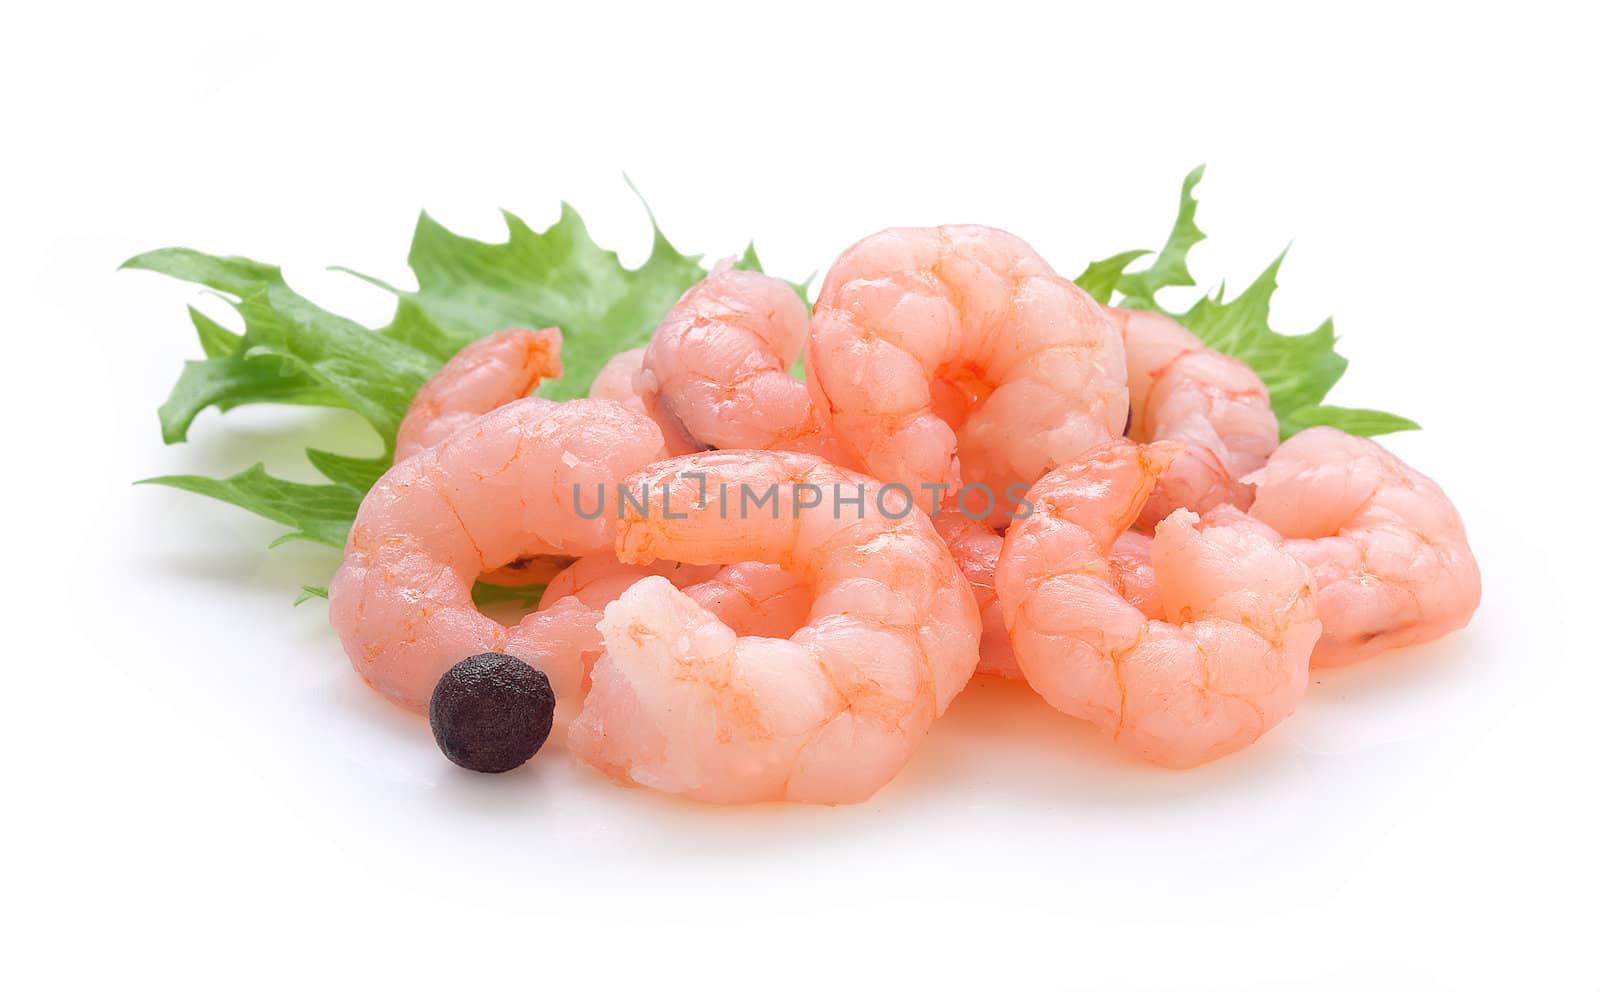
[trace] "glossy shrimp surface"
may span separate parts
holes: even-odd
[[[1320,632],[1314,590],[1308,569],[1255,526],[1204,525],[1192,511],[1178,510],[1157,525],[1148,551],[1164,619],[1153,619],[1123,595],[1110,559],[1121,534],[1137,518],[1156,482],[1183,449],[1172,441],[1143,446],[1119,438],[1046,475],[1029,493],[1035,511],[1009,528],[996,575],[997,591],[1021,669],[1031,685],[1055,708],[1091,722],[1118,744],[1152,762],[1178,768],[1193,766],[1244,748],[1289,714],[1305,691],[1310,653]]]
[[[644,348],[640,347],[622,351],[612,356],[597,373],[588,392],[590,398],[610,400],[641,413],[645,412],[644,404],[634,387],[634,379],[642,365]]]
[[[467,344],[417,391],[398,429],[394,460],[399,461],[445,439],[477,417],[528,395],[542,379],[560,376],[562,369],[560,358],[561,336],[556,327],[539,330],[517,329],[503,330]]]
[[[590,398],[611,400],[651,418],[661,430],[669,454],[678,455],[703,450],[705,446],[688,436],[683,425],[675,418],[666,416],[664,409],[654,402],[647,405],[638,385],[646,348],[641,347],[623,351],[613,356],[597,373],[588,394]]]
[[[846,250],[828,273],[820,289],[807,344],[807,387],[852,464],[887,482],[909,486],[928,512],[942,500],[925,486],[983,485],[993,494],[992,524],[1001,526],[1020,492],[1051,468],[1124,431],[1127,413],[1126,370],[1120,337],[1104,309],[1072,283],[1056,274],[1025,242],[1005,232],[978,226],[883,230]]]
[[[578,656],[583,674],[583,691],[587,692],[589,672],[604,648],[598,627],[603,609],[636,582],[648,576],[662,576],[741,635],[786,637],[803,624],[810,605],[810,590],[781,566],[747,562],[727,566],[693,565],[661,559],[648,563],[622,563],[609,551],[578,559],[549,582],[537,605],[542,621],[570,638],[570,651]]]
[[[1467,624],[1482,595],[1480,575],[1459,513],[1438,485],[1374,442],[1328,427],[1313,427],[1292,436],[1273,454],[1264,468],[1246,478],[1257,487],[1250,514],[1285,536],[1285,548],[1310,567],[1317,583],[1324,632],[1311,661],[1316,666],[1337,666],[1362,660],[1391,648],[1430,641]]]
[[[972,520],[952,504],[941,507],[935,526],[972,590],[979,610],[982,627],[977,673],[1019,679],[1023,676],[1017,663],[995,590],[994,577],[1004,539],[984,521]]]
[[[330,617],[353,664],[369,685],[401,706],[422,711],[439,676],[454,663],[476,653],[501,650],[544,670],[559,697],[577,692],[582,681],[581,633],[558,625],[543,610],[508,628],[480,613],[470,595],[477,577],[521,559],[542,556],[584,556],[612,549],[616,515],[605,512],[587,520],[573,497],[575,486],[590,494],[598,486],[614,487],[621,479],[665,455],[659,430],[647,419],[610,402],[584,399],[561,403],[527,397],[480,416],[443,441],[395,464],[371,489],[360,506],[346,546],[345,557],[330,586]]]
[[[779,565],[747,561],[724,566],[696,583],[679,583],[685,594],[740,635],[786,639],[806,623],[813,600],[812,590],[801,576]]]
[[[779,566],[807,586],[810,602],[803,624],[787,638],[742,636],[693,597],[661,577],[638,580],[606,609],[601,627],[606,649],[592,671],[592,688],[569,734],[569,749],[614,779],[711,802],[730,803],[776,800],[835,803],[865,800],[901,768],[929,726],[970,677],[976,664],[980,621],[968,586],[927,517],[911,511],[893,519],[875,504],[881,484],[812,456],[786,452],[732,451],[686,456],[654,465],[625,484],[650,498],[643,510],[629,506],[617,530],[618,557],[627,563],[667,559],[697,564],[756,562]],[[776,501],[752,512],[741,493],[764,494],[775,485]],[[847,499],[864,492],[864,505],[836,500],[839,485]],[[818,504],[802,485],[822,491]]]
[[[1248,508],[1253,494],[1241,477],[1261,467],[1278,444],[1279,432],[1267,391],[1259,376],[1242,362],[1211,349],[1178,322],[1160,313],[1114,309],[1109,311],[1122,336],[1127,359],[1130,411],[1128,437],[1140,442],[1171,440],[1184,443],[1184,450],[1157,483],[1138,523],[1148,529],[1179,507],[1202,513],[1224,503]]]
[[[699,448],[795,450],[830,456],[829,439],[822,431],[804,384],[790,376],[789,370],[803,350],[810,317],[803,301],[789,284],[757,272],[721,268],[688,290],[661,322],[644,351],[634,385],[647,411],[661,420],[680,425],[684,436]]]

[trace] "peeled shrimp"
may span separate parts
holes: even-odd
[[[612,400],[638,412],[646,412],[643,402],[633,385],[635,376],[642,365],[644,347],[620,351],[611,357],[596,374],[588,393],[589,398]]]
[[[982,628],[977,674],[1016,679],[1024,678],[1016,659],[1005,617],[996,593],[994,575],[1003,546],[1003,535],[945,506],[934,522],[973,591],[980,613]],[[1150,556],[1150,536],[1133,531],[1121,534],[1108,557],[1111,582],[1122,596],[1149,616],[1159,619],[1161,615]]]
[[[641,347],[616,353],[597,373],[588,394],[590,398],[612,400],[651,418],[662,431],[669,455],[685,454],[704,449],[704,445],[689,437],[685,432],[683,425],[674,418],[668,418],[656,403],[647,406],[637,384],[645,350]]]
[[[527,396],[542,379],[560,376],[562,369],[560,358],[561,336],[556,327],[539,330],[517,329],[503,330],[467,344],[417,391],[398,429],[395,446],[396,462],[441,441],[477,417],[517,399]]]
[[[1328,427],[1313,427],[1292,436],[1272,455],[1265,467],[1244,479],[1257,487],[1250,514],[1285,536],[1285,549],[1311,568],[1316,582],[1324,631],[1311,660],[1314,666],[1336,666],[1358,661],[1395,647],[1429,641],[1465,625],[1477,607],[1481,592],[1480,574],[1459,514],[1439,486],[1374,442]]]
[[[1021,669],[1029,682],[1052,706],[1092,723],[1119,744],[1158,764],[1182,768],[1209,761],[1247,746],[1289,714],[1306,689],[1309,656],[1321,629],[1309,570],[1254,526],[1202,525],[1196,513],[1179,509],[1156,526],[1149,554],[1165,620],[1151,619],[1119,592],[1108,557],[1120,536],[1140,513],[1157,480],[1184,450],[1174,441],[1143,446],[1119,438],[1046,475],[1027,494],[1035,512],[1008,528],[995,583]]]
[[[1001,527],[1022,492],[1045,472],[1090,447],[1123,433],[1128,413],[1125,362],[1120,338],[1102,307],[1072,283],[1056,274],[1025,242],[1005,232],[978,226],[886,230],[855,244],[838,259],[821,286],[807,345],[807,387],[850,462],[885,481],[910,487],[926,511],[942,502],[938,486],[984,485],[967,503]]]
[[[540,330],[508,329],[468,343],[419,389],[399,427],[395,447],[396,462],[437,443],[485,413],[528,395],[542,379],[561,375],[561,333],[554,327]],[[502,586],[525,586],[547,581],[570,561],[529,557],[517,560],[483,577],[485,581]]]
[[[788,370],[802,352],[809,323],[806,305],[788,284],[758,272],[719,268],[687,291],[661,322],[644,352],[634,384],[647,412],[659,420],[678,425],[684,437],[700,448],[797,450],[827,456],[832,454],[829,437],[823,433],[803,383],[791,377]]]
[[[748,562],[725,566],[700,566],[660,559],[649,563],[621,563],[610,551],[578,559],[549,582],[536,608],[553,630],[568,632],[571,652],[580,659],[586,693],[588,673],[604,648],[598,628],[602,610],[635,582],[649,576],[662,576],[740,634],[785,638],[804,623],[810,603],[810,590],[780,566]]]
[[[741,635],[663,578],[640,579],[606,609],[601,627],[606,651],[593,668],[591,689],[567,742],[576,755],[615,779],[712,802],[798,801],[836,803],[864,800],[897,773],[931,723],[969,679],[976,664],[980,622],[970,589],[927,518],[900,503],[879,510],[880,483],[809,455],[772,451],[728,451],[686,456],[652,466],[625,483],[650,500],[642,513],[629,506],[617,530],[618,557],[626,563],[670,559],[700,564],[757,561],[781,566],[804,583],[812,597],[805,623],[787,639]],[[755,511],[743,504],[743,491],[766,495],[775,485],[776,500]]]
[[[1160,313],[1114,309],[1109,311],[1122,336],[1126,353],[1130,402],[1129,437],[1140,442],[1171,440],[1182,442],[1186,448],[1158,482],[1138,522],[1147,530],[1180,506],[1201,513],[1224,503],[1248,508],[1252,493],[1241,477],[1261,467],[1278,444],[1279,430],[1265,385],[1256,373],[1242,362],[1209,348],[1178,322]]]
[[[813,600],[811,589],[800,576],[776,564],[746,561],[724,566],[713,575],[693,584],[679,584],[685,594],[740,635],[775,638],[789,638],[805,623]]]
[[[1153,538],[1148,534],[1130,530],[1119,535],[1107,556],[1108,579],[1120,596],[1150,619],[1165,619],[1153,563]]]
[[[609,486],[665,455],[660,431],[646,418],[607,401],[582,399],[563,403],[527,397],[482,415],[443,441],[395,464],[371,489],[360,506],[347,543],[344,561],[330,585],[330,617],[356,670],[378,691],[406,709],[425,710],[435,682],[452,664],[476,653],[502,650],[544,670],[559,698],[581,688],[582,663],[570,630],[552,631],[552,618],[536,612],[509,629],[481,614],[471,599],[472,584],[480,575],[521,559],[543,555],[584,556],[611,549],[617,521],[612,513],[585,520],[575,499],[576,486],[589,493],[598,485]]]
[[[1017,679],[1022,678],[994,588],[994,573],[1002,549],[1003,537],[984,522],[971,519],[952,505],[945,505],[935,519],[935,526],[971,588],[980,613],[982,628],[977,673]]]

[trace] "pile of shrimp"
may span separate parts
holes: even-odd
[[[1350,664],[1463,627],[1479,604],[1479,574],[1460,517],[1440,487],[1373,441],[1318,426],[1283,440],[1262,379],[1163,314],[1102,307],[1015,236],[986,226],[883,230],[849,247],[826,274],[813,308],[786,282],[722,265],[681,297],[643,348],[616,354],[584,398],[561,403],[529,396],[541,380],[561,374],[559,330],[507,330],[467,345],[420,391],[399,431],[395,464],[364,499],[330,592],[332,620],[359,675],[397,705],[422,712],[439,677],[457,661],[488,650],[511,654],[546,672],[558,699],[557,727],[571,756],[617,781],[715,803],[863,801],[888,782],[974,674],[1025,680],[1051,707],[1094,726],[1118,747],[1159,766],[1190,768],[1245,748],[1288,717],[1307,690],[1309,668]],[[482,613],[471,596],[477,581],[547,584],[536,608],[509,627]],[[745,493],[776,494],[752,511]]]

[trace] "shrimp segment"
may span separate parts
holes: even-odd
[[[1185,450],[1159,480],[1138,522],[1147,530],[1180,506],[1202,514],[1223,503],[1248,508],[1253,493],[1240,477],[1260,468],[1278,444],[1279,430],[1264,383],[1247,365],[1208,347],[1174,319],[1158,313],[1113,308],[1109,311],[1121,334],[1127,358],[1130,411],[1128,437],[1141,442],[1172,440],[1185,443]]]
[[[926,512],[941,502],[932,486],[984,485],[994,497],[990,523],[1001,527],[1021,491],[1049,469],[1124,431],[1127,412],[1126,370],[1121,342],[1105,310],[1074,284],[1056,274],[1024,241],[1004,232],[976,225],[890,230],[869,237],[845,251],[827,275],[819,293],[807,346],[807,384],[815,403],[854,464],[883,480],[911,487]]]
[[[582,682],[581,633],[552,629],[553,618],[536,612],[509,629],[481,614],[471,599],[472,584],[481,575],[518,560],[544,555],[581,556],[611,549],[617,524],[610,513],[586,520],[574,502],[577,486],[589,494],[664,456],[661,434],[652,422],[611,402],[584,399],[561,403],[527,397],[487,413],[438,444],[395,464],[371,489],[360,506],[346,546],[345,557],[329,588],[330,617],[356,670],[373,688],[405,708],[424,711],[437,678],[456,661],[484,651],[504,651],[543,669],[559,697],[576,693]]]
[[[644,352],[634,385],[647,411],[660,420],[681,425],[684,436],[699,448],[796,450],[827,456],[833,453],[828,437],[823,433],[804,385],[787,372],[802,351],[809,323],[806,305],[788,284],[758,272],[719,268],[687,291],[661,322]]]
[[[1153,538],[1148,534],[1130,530],[1119,535],[1107,556],[1108,579],[1121,597],[1150,619],[1165,619],[1153,563]]]
[[[688,596],[740,635],[774,638],[789,638],[806,622],[812,602],[811,590],[801,577],[780,566],[761,562],[742,562],[722,567],[713,575],[699,582],[680,586]]]
[[[1481,600],[1481,578],[1459,514],[1438,485],[1371,440],[1350,435],[1331,427],[1312,427],[1285,441],[1263,468],[1244,479],[1257,487],[1251,515],[1285,536],[1285,548],[1311,568],[1317,584],[1325,633],[1311,659],[1314,666],[1337,666],[1359,661],[1391,648],[1429,641],[1465,625]]]
[[[641,347],[617,352],[599,370],[591,384],[588,394],[589,398],[610,400],[641,413],[646,413],[644,404],[634,387],[634,379],[642,365],[645,348]]]
[[[398,429],[394,456],[397,462],[436,444],[482,415],[528,395],[542,379],[561,375],[561,333],[554,327],[540,330],[513,329],[497,332],[467,344],[417,391]],[[519,559],[482,577],[486,581],[499,586],[525,586],[547,581],[571,561],[531,557]]]
[[[560,358],[561,334],[554,327],[540,330],[512,329],[495,333],[467,344],[419,389],[398,429],[395,446],[396,462],[440,442],[477,417],[529,394],[542,379],[560,376],[562,369]]]
[[[703,450],[704,446],[688,436],[682,424],[675,419],[666,417],[658,404],[651,403],[648,407],[638,388],[638,381],[644,358],[645,348],[641,347],[616,353],[597,373],[588,394],[590,398],[611,400],[653,419],[662,431],[669,455],[678,455]]]
[[[618,557],[627,563],[669,559],[701,564],[753,561],[780,566],[806,586],[812,599],[804,624],[787,639],[740,635],[689,595],[659,577],[639,580],[606,609],[601,627],[606,649],[592,671],[592,689],[568,736],[573,753],[615,779],[711,802],[731,803],[775,800],[835,803],[863,801],[899,771],[926,730],[970,677],[977,662],[979,622],[971,591],[927,518],[914,512],[893,520],[876,506],[880,483],[805,454],[739,450],[687,456],[652,466],[625,483],[650,500],[642,512],[629,505],[617,533]],[[745,493],[776,493],[775,500],[750,510]]]
[[[997,591],[1021,669],[1031,685],[1055,708],[1091,722],[1116,742],[1152,762],[1176,768],[1191,767],[1245,747],[1288,715],[1306,690],[1309,655],[1320,632],[1313,585],[1307,568],[1252,526],[1203,525],[1192,511],[1177,510],[1157,526],[1148,551],[1164,620],[1150,618],[1120,593],[1110,556],[1124,529],[1138,516],[1157,481],[1183,450],[1175,441],[1142,446],[1119,438],[1046,475],[1028,492],[1035,511],[1008,529],[996,577]]]
[[[1022,678],[995,591],[994,574],[1001,553],[1003,537],[984,522],[971,519],[951,504],[942,507],[935,521],[936,528],[972,589],[980,614],[982,629],[977,673],[1017,679]]]
[[[572,618],[559,627],[577,632],[573,649],[581,659],[587,692],[587,675],[604,648],[598,628],[602,610],[641,578],[662,576],[742,635],[786,637],[803,624],[810,604],[810,591],[800,581],[778,566],[748,562],[725,566],[690,565],[663,559],[645,564],[620,562],[609,551],[579,559],[550,580],[538,604],[538,613]]]

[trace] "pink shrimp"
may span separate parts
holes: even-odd
[[[1336,666],[1358,661],[1395,647],[1426,642],[1466,625],[1480,601],[1481,578],[1458,512],[1438,485],[1374,442],[1328,427],[1313,427],[1288,438],[1261,469],[1243,480],[1257,487],[1250,514],[1285,536],[1285,549],[1309,566],[1316,580],[1324,631],[1311,660],[1314,666]]]
[[[643,512],[629,505],[617,533],[618,556],[627,563],[671,559],[704,564],[755,561],[782,566],[804,583],[813,598],[805,623],[787,639],[742,636],[664,578],[642,578],[606,608],[601,628],[606,650],[593,669],[591,690],[568,736],[572,753],[617,780],[713,802],[797,801],[835,803],[864,800],[897,773],[929,726],[966,682],[976,665],[979,622],[971,591],[926,517],[896,503],[880,509],[881,484],[808,455],[767,451],[728,451],[686,456],[652,466],[625,484],[650,500]],[[773,500],[751,511],[744,493]]]
[[[527,395],[545,378],[558,377],[562,372],[560,353],[562,339],[557,327],[539,330],[509,329],[469,342],[417,391],[398,429],[394,460],[399,461],[436,444],[481,415]],[[489,584],[516,587],[548,582],[570,559],[532,557],[515,561],[483,577]]]
[[[788,373],[801,352],[809,324],[806,306],[790,285],[758,272],[720,268],[689,289],[661,322],[644,352],[634,385],[647,411],[659,420],[679,425],[683,436],[702,448],[796,450],[829,457],[833,453],[831,439],[823,432],[804,385]]]
[[[503,330],[467,344],[417,391],[398,429],[395,446],[396,462],[441,441],[477,417],[527,395],[545,378],[559,377],[563,369],[560,360],[561,334],[554,327],[540,330],[517,329]]]
[[[1184,443],[1185,450],[1158,482],[1138,522],[1148,530],[1179,506],[1201,513],[1225,503],[1248,508],[1253,493],[1240,478],[1261,467],[1278,444],[1279,430],[1267,391],[1259,376],[1245,364],[1209,348],[1178,322],[1160,313],[1114,309],[1109,311],[1123,338],[1127,361],[1130,408],[1128,436],[1136,441],[1174,440]]]
[[[994,573],[1003,547],[1003,536],[979,521],[974,521],[948,506],[942,508],[935,525],[973,591],[983,623],[977,674],[1024,679],[995,589]],[[1121,595],[1147,615],[1157,619],[1162,617],[1150,554],[1151,537],[1135,531],[1127,531],[1119,537],[1108,557],[1111,581]]]
[[[1309,655],[1320,633],[1314,589],[1308,569],[1253,526],[1205,525],[1190,511],[1178,510],[1157,525],[1149,550],[1165,620],[1151,619],[1119,593],[1108,557],[1125,528],[1138,516],[1157,480],[1183,450],[1175,441],[1143,446],[1118,438],[1045,475],[1028,493],[1034,512],[1009,527],[996,575],[997,591],[1021,669],[1031,685],[1055,708],[1093,723],[1119,744],[1153,762],[1172,767],[1191,767],[1245,747],[1288,715],[1306,690]]]
[[[570,632],[552,633],[551,618],[537,612],[509,629],[481,614],[471,599],[472,584],[481,574],[528,557],[589,555],[612,548],[616,524],[614,513],[591,517],[576,494],[610,486],[665,454],[659,429],[647,419],[612,402],[585,399],[561,403],[527,397],[484,414],[443,441],[395,464],[374,486],[362,502],[347,543],[344,561],[330,585],[330,617],[356,670],[378,691],[406,709],[424,710],[437,678],[455,662],[482,651],[505,651],[544,670],[559,697],[579,691],[583,669]]]
[[[1119,535],[1107,556],[1108,580],[1119,595],[1147,617],[1153,619],[1165,619],[1153,563],[1153,537],[1138,531],[1129,530]]]
[[[596,375],[588,394],[592,398],[612,400],[652,418],[662,431],[669,454],[676,455],[702,450],[706,447],[687,435],[682,424],[675,419],[667,417],[657,404],[651,403],[648,407],[637,385],[646,349],[640,347],[619,352],[610,359]]]
[[[680,584],[686,595],[741,636],[789,638],[806,622],[813,599],[810,589],[801,576],[779,565],[747,561],[724,566],[713,575],[692,584]]]
[[[568,638],[564,655],[578,657],[583,674],[582,691],[587,692],[589,672],[604,648],[598,627],[603,609],[637,581],[648,576],[662,576],[741,635],[787,637],[803,623],[810,604],[809,589],[780,566],[748,562],[725,566],[690,565],[667,560],[644,563],[622,563],[609,551],[579,559],[550,580],[536,608],[539,616],[525,622],[546,623],[549,631]]]
[[[641,413],[646,412],[642,399],[634,388],[634,379],[642,365],[644,348],[640,347],[622,351],[612,356],[597,373],[588,392],[589,398],[610,400]]]
[[[1120,337],[1102,307],[1072,283],[1056,274],[1028,245],[1010,234],[976,225],[887,230],[855,244],[838,259],[821,286],[806,350],[808,388],[827,425],[840,439],[848,461],[887,482],[908,486],[928,512],[941,502],[939,487],[982,486],[976,508],[988,508],[993,526],[1003,525],[1021,493],[1047,470],[1090,447],[1123,433],[1127,414],[1126,370]]]
[[[1004,539],[985,522],[976,520],[962,513],[952,502],[941,507],[935,522],[936,528],[971,588],[980,613],[982,628],[977,673],[1017,679],[1022,678],[994,588],[994,575]]]

